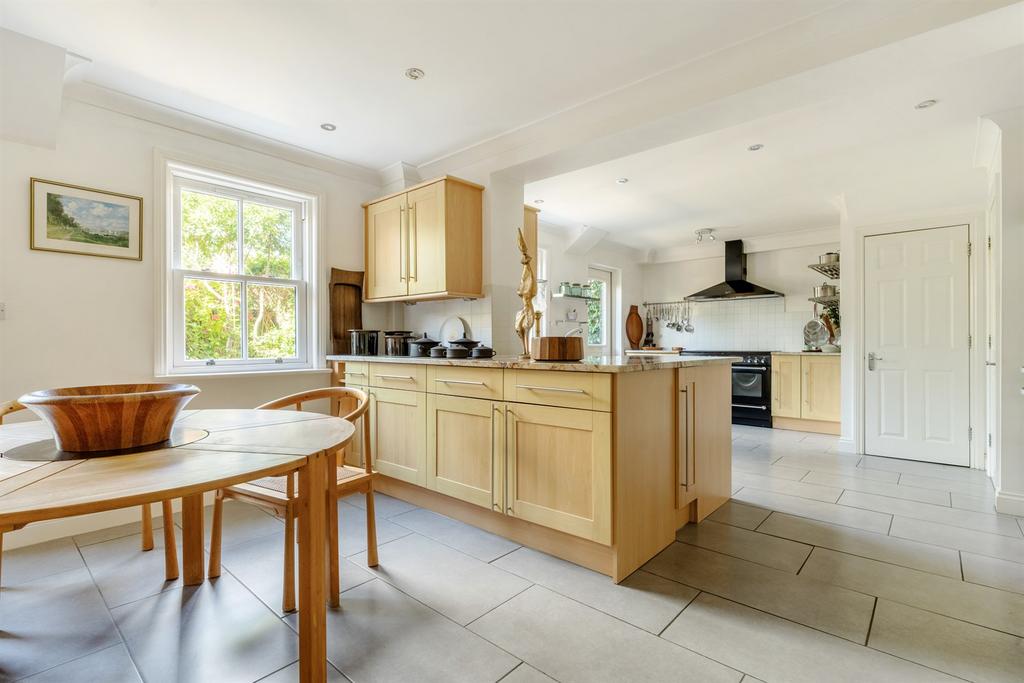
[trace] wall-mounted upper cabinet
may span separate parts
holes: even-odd
[[[364,300],[368,302],[482,297],[482,186],[447,176],[417,185],[401,192],[365,204],[365,269]]]

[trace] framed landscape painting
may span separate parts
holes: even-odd
[[[142,260],[142,198],[51,181],[32,178],[30,189],[31,216],[30,225],[30,249],[136,260]]]

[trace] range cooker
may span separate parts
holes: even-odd
[[[771,353],[766,351],[692,351],[688,349],[683,352],[687,355],[720,356],[737,356],[743,359],[732,363],[732,423],[771,428]]]

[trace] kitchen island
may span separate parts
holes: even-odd
[[[466,360],[347,355],[328,357],[334,383],[362,388],[370,394],[370,426],[373,466],[380,474],[377,490],[598,571],[620,582],[674,540],[676,530],[687,522],[698,522],[730,498],[731,488],[731,357],[662,356],[650,357],[591,357],[578,362],[540,362],[511,357]],[[352,447],[346,458],[361,465],[362,452]]]

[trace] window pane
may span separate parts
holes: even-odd
[[[190,360],[219,359],[239,359],[241,355],[241,283],[189,278],[184,278],[185,335],[185,359]]]
[[[587,301],[588,311],[588,335],[587,344],[594,346],[600,346],[604,344],[605,334],[605,311],[606,297],[605,284],[602,280],[590,279],[589,283],[591,292],[590,296],[596,299]]]
[[[180,198],[181,204],[181,265],[182,269],[206,271],[228,274],[238,273],[238,204],[236,200],[183,189]]]
[[[292,278],[293,226],[293,211],[282,208],[246,202],[243,206],[243,224],[244,266],[246,274],[268,277]]]
[[[290,358],[296,356],[296,289],[291,286],[284,286],[257,284],[247,284],[247,301],[248,349],[250,358]]]

